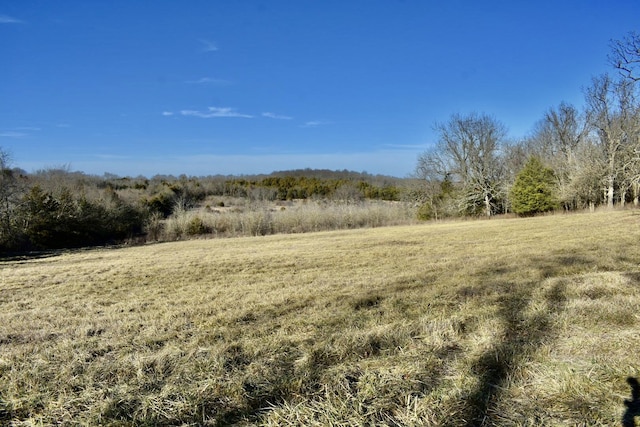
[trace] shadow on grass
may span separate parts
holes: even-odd
[[[640,415],[640,384],[637,378],[629,377],[627,381],[631,388],[631,399],[625,400],[624,403],[627,408],[623,416],[622,423],[623,427],[635,427],[635,417]]]
[[[25,261],[48,258],[59,256],[65,253],[61,250],[51,250],[49,251],[21,252],[0,253],[0,264],[4,262],[20,263]]]
[[[48,249],[29,251],[0,252],[0,265],[4,262],[21,263],[32,260],[43,259],[61,256],[61,255],[79,253],[104,249],[117,249],[131,246],[136,242],[130,242],[128,243],[98,244],[90,246],[77,247],[54,249]]]
[[[470,426],[492,425],[499,422],[494,409],[500,398],[501,391],[510,375],[533,353],[546,341],[554,339],[553,318],[563,311],[566,304],[565,281],[559,280],[545,295],[547,310],[532,316],[526,316],[526,310],[531,301],[533,292],[538,284],[535,282],[519,285],[506,282],[497,283],[491,286],[493,292],[501,292],[496,302],[500,305],[498,312],[504,323],[504,330],[499,340],[472,363],[471,371],[478,377],[477,386],[463,395],[462,400],[459,404],[462,409],[454,418],[444,421],[443,425],[456,426]],[[533,259],[529,261],[538,269],[542,277],[557,277],[575,265],[582,265],[589,261],[581,257],[562,257],[558,258]],[[500,271],[499,275],[507,272]],[[487,289],[490,285],[484,285]]]
[[[529,303],[529,295],[522,291],[504,298],[501,304],[500,314],[506,325],[501,341],[479,357],[473,366],[473,371],[479,375],[479,385],[466,396],[464,404],[464,412],[463,422],[455,425],[475,426],[483,424],[487,420],[492,418],[491,410],[497,401],[501,389],[508,376],[523,362],[526,357],[552,335],[550,323],[553,316],[563,309],[565,301],[563,283],[557,283],[547,295],[547,302],[549,310],[545,313],[527,319],[522,315]]]
[[[640,273],[634,273],[628,272],[630,273],[626,273],[625,276],[630,281],[633,286],[640,286]]]
[[[593,260],[589,258],[575,254],[557,254],[550,257],[542,258],[535,258],[531,260],[531,263],[538,268],[541,273],[542,277],[556,277],[560,275],[577,271],[582,271],[595,264]]]

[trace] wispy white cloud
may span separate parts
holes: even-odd
[[[263,112],[262,115],[264,117],[275,119],[284,120],[292,120],[293,118],[289,116],[276,114],[271,112]]]
[[[4,132],[0,132],[0,137],[15,138],[21,138],[27,136],[27,134],[23,132],[10,131],[6,131]]]
[[[96,154],[95,157],[102,160],[131,160],[132,156],[123,155],[103,154]]]
[[[202,50],[204,52],[212,52],[217,51],[219,50],[215,42],[210,41],[205,39],[200,39],[199,42],[203,45]]]
[[[0,137],[7,138],[23,138],[31,136],[34,132],[38,132],[42,130],[42,128],[35,126],[18,126],[20,127],[15,127],[1,131],[0,132]]]
[[[429,144],[383,144],[384,147],[387,147],[391,149],[397,149],[416,150],[426,150],[429,146]]]
[[[204,77],[199,79],[186,81],[186,83],[192,84],[213,85],[227,85],[231,83],[229,80],[222,79],[210,77]]]
[[[208,111],[186,110],[182,110],[180,113],[184,116],[193,116],[203,118],[226,117],[234,117],[249,118],[253,118],[253,115],[244,114],[237,112],[235,108],[223,107],[208,107]]]
[[[315,127],[330,124],[330,122],[315,120],[313,121],[308,121],[301,125],[299,126],[302,127],[308,128]]]
[[[164,116],[173,116],[174,114],[173,112],[169,111],[163,111],[162,114]]]
[[[25,22],[21,20],[7,15],[4,15],[0,14],[0,24],[22,23],[24,23]]]

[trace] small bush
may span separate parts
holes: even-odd
[[[265,210],[254,211],[244,215],[241,222],[242,226],[243,234],[254,236],[272,234],[272,217],[269,211]]]
[[[204,223],[202,219],[198,215],[197,217],[192,218],[187,225],[186,230],[186,234],[192,236],[199,235],[208,234],[212,232],[211,228]]]
[[[154,212],[158,212],[162,213],[164,217],[169,216],[173,211],[175,203],[175,196],[173,192],[167,190],[163,190],[163,191],[155,195],[145,202],[150,210]]]
[[[151,214],[145,223],[144,231],[147,235],[148,240],[156,241],[160,239],[165,226],[162,222],[163,214],[156,212]]]
[[[422,221],[426,221],[431,219],[434,217],[433,208],[430,203],[423,203],[418,209],[417,214],[417,218]]]

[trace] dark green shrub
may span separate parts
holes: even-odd
[[[163,191],[156,194],[146,201],[146,204],[152,212],[158,212],[162,214],[165,218],[172,214],[176,199],[175,193],[167,191]]]
[[[535,214],[554,210],[559,206],[555,192],[555,179],[553,170],[544,166],[540,160],[536,157],[531,157],[525,166],[518,174],[511,191],[512,212],[522,216],[530,216]]]
[[[434,218],[434,210],[431,204],[427,202],[423,204],[418,208],[417,213],[417,218],[422,221],[425,221],[430,220]]]
[[[74,197],[70,191],[65,188],[55,193],[47,191],[36,185],[24,196],[19,215],[22,226],[21,232],[25,235],[28,241],[26,249],[54,249],[97,245],[121,241],[134,235],[141,233],[145,215],[142,211],[121,201],[114,192],[110,193],[106,190],[109,198],[106,202],[97,200],[89,200],[84,196]]]
[[[212,232],[211,228],[204,223],[200,217],[195,217],[187,224],[186,231],[185,229],[187,235],[195,236],[196,235],[208,234]]]

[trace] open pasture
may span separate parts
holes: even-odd
[[[631,211],[471,221],[302,234],[176,242],[124,248],[64,252],[45,257],[0,262],[0,424],[25,425],[407,425],[475,426],[618,425],[635,414],[623,405],[632,394],[626,378],[640,376],[640,216]]]

